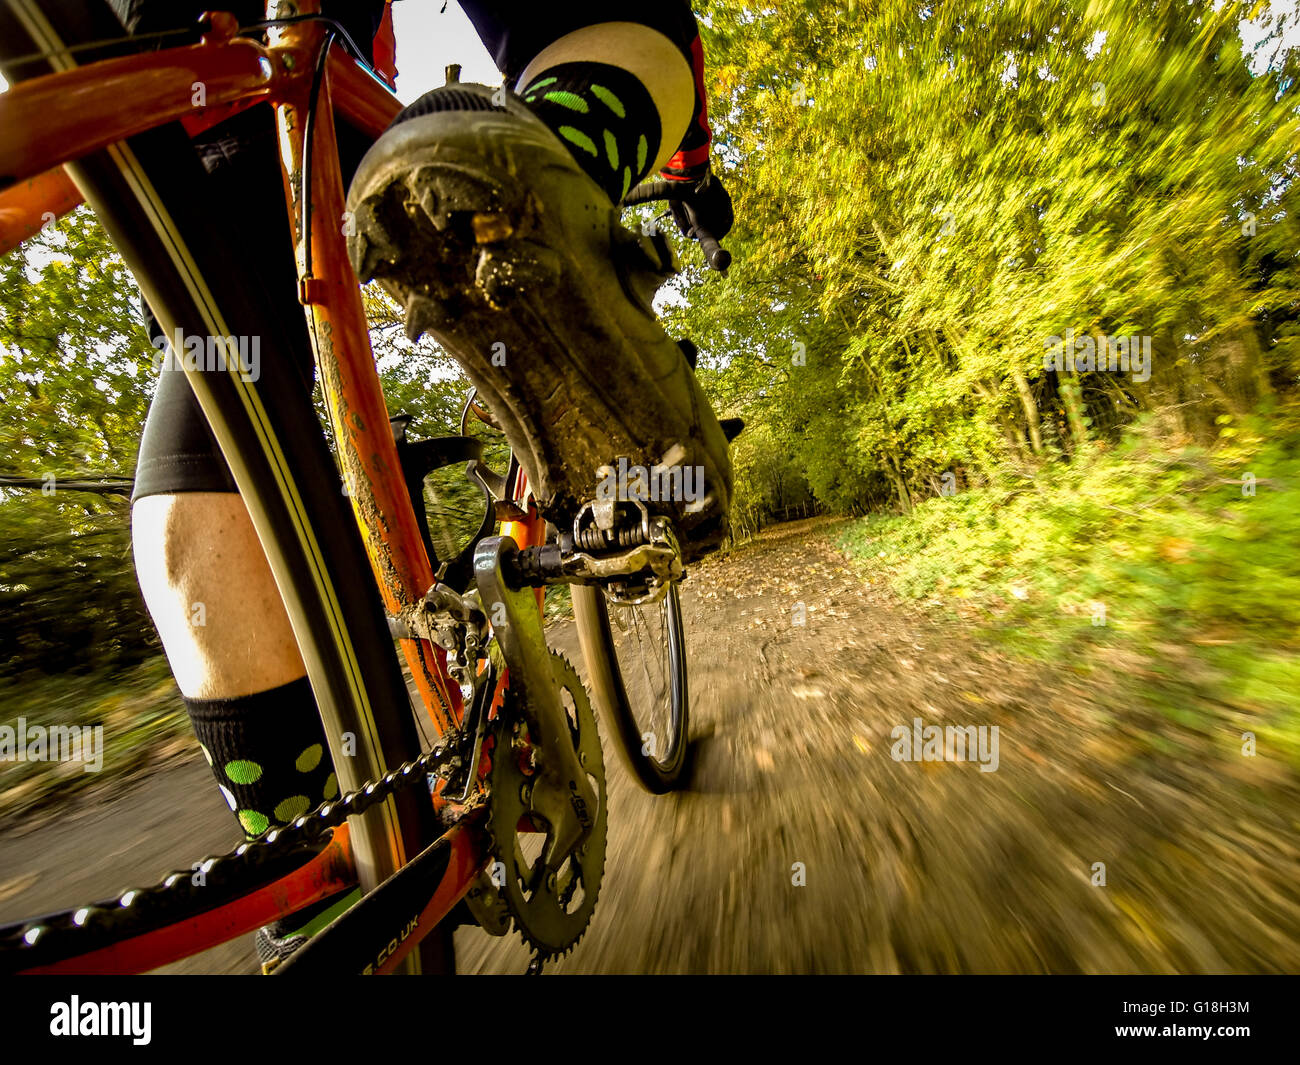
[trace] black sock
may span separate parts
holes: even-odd
[[[519,94],[535,114],[560,137],[583,169],[616,203],[647,174],[658,154],[662,135],[658,112],[647,89],[634,75],[616,66],[594,62],[568,62],[543,70]]]
[[[305,677],[269,691],[226,700],[185,700],[193,728],[226,800],[249,838],[257,836],[273,825],[284,825],[339,794],[338,782],[310,684]]]

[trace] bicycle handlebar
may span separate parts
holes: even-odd
[[[621,206],[628,207],[646,203],[668,201],[674,218],[683,234],[699,244],[709,267],[725,275],[732,261],[731,253],[723,248],[711,232],[697,221],[691,221],[685,210],[690,204],[689,198],[682,195],[689,191],[681,187],[681,183],[663,180],[644,182],[633,188],[623,200]]]
[[[664,180],[643,182],[631,189],[622,201],[622,205],[626,207],[651,202],[667,200],[680,200],[682,190],[677,183]]]

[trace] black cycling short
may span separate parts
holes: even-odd
[[[287,236],[290,231],[278,175],[278,150],[270,106],[259,105],[200,135],[193,143],[208,173],[209,186],[202,194],[227,216],[240,218],[250,234],[285,234],[285,240],[257,243],[237,264],[255,284],[270,292],[283,292],[289,313],[301,313],[296,300],[296,267]],[[460,1],[497,66],[513,82],[539,51],[569,32],[602,22],[626,21],[654,28],[679,45],[689,62],[697,28],[687,0],[663,0],[635,4],[606,0],[581,0],[545,5],[536,0]],[[137,462],[133,500],[148,495],[195,491],[236,491],[236,486],[183,372],[163,369],[148,416]],[[215,5],[208,0],[110,0],[130,32],[140,34],[192,24],[205,9],[231,10],[245,24],[262,20],[266,5],[258,0],[229,0]],[[359,47],[368,48],[383,15],[383,0],[341,0],[323,5],[324,13],[341,21]],[[289,358],[304,368],[302,381],[312,382],[313,360],[305,319],[290,351],[260,352],[260,358]],[[342,126],[339,131],[340,153],[346,183],[365,150],[365,142]],[[419,63],[419,41],[404,42],[403,63]],[[161,344],[160,328],[146,308],[146,322],[154,345]]]

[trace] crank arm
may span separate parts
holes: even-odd
[[[531,809],[547,822],[550,831],[542,861],[549,871],[557,870],[568,855],[588,837],[594,824],[597,797],[575,752],[569,724],[554,677],[534,591],[507,579],[507,574],[516,573],[519,550],[510,537],[494,536],[481,540],[474,553],[474,571],[481,604],[491,621],[508,670],[509,686],[522,710],[535,751],[537,777],[531,791]]]

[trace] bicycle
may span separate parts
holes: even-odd
[[[274,105],[299,286],[338,453],[336,462],[308,400],[296,401],[286,367],[268,359],[256,381],[246,379],[232,350],[224,372],[185,369],[267,552],[310,677],[339,777],[341,797],[224,855],[195,863],[148,889],[0,928],[0,969],[12,972],[144,972],[219,944],[359,883],[362,899],[277,968],[283,974],[455,971],[448,918],[461,906],[491,935],[517,929],[534,952],[533,970],[572,947],[588,925],[603,875],[606,811],[603,757],[590,701],[574,669],[546,647],[540,604],[546,585],[569,584],[596,697],[638,778],[653,791],[665,791],[682,781],[688,719],[684,642],[676,587],[683,573],[671,526],[635,500],[585,506],[566,531],[550,538],[517,459],[503,475],[488,468],[467,419],[493,420],[470,394],[458,436],[411,443],[384,405],[357,278],[348,263],[336,117],[374,139],[401,107],[338,25],[322,17],[314,0],[268,5],[265,44],[246,36],[228,13],[205,14],[197,41],[140,52],[168,35],[129,39],[104,4],[81,0],[46,12],[33,0],[0,3],[0,64],[13,87],[0,100],[0,254],[85,198],[130,266],[166,336],[207,336],[225,351],[239,333],[276,339],[284,330],[281,301],[240,281],[222,226],[190,192],[198,175],[181,122],[254,100]],[[646,730],[629,692],[609,613],[657,606],[667,625],[667,725]],[[445,559],[435,551],[418,486],[431,470],[461,464],[487,507],[467,548]],[[393,642],[399,646],[435,738],[424,747]],[[676,260],[661,232],[642,237],[645,253],[675,270]],[[706,229],[691,228],[715,269],[725,256]],[[667,198],[668,189],[640,188],[637,203]]]

